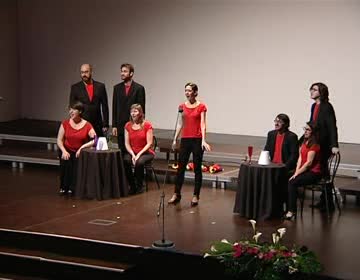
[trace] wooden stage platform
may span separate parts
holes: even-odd
[[[127,244],[136,248],[151,248],[153,241],[161,239],[161,219],[156,216],[162,190],[165,192],[165,200],[169,199],[173,192],[173,183],[160,184],[163,189],[159,190],[152,182],[148,192],[133,196],[102,201],[92,200],[80,200],[57,195],[59,186],[58,167],[54,164],[25,164],[24,168],[11,168],[10,160],[0,160],[0,228],[19,231],[42,233],[46,235],[60,235],[71,239],[75,238],[120,244]],[[305,200],[304,216],[294,221],[286,221],[275,219],[259,223],[259,230],[263,233],[262,240],[271,241],[271,233],[284,226],[287,230],[283,243],[289,246],[293,244],[305,245],[315,252],[324,266],[323,275],[341,279],[359,279],[360,269],[358,263],[360,252],[357,247],[357,240],[360,230],[360,209],[355,196],[350,195],[342,206],[342,213],[339,217],[337,210],[329,219],[323,214],[315,210],[314,215],[308,206],[310,199]],[[165,205],[165,237],[176,244],[172,252],[201,256],[213,241],[225,238],[231,241],[235,241],[246,236],[250,238],[252,230],[247,220],[233,213],[236,183],[230,180],[229,187],[221,188],[221,184],[216,187],[211,183],[215,180],[205,180],[201,193],[200,204],[194,208],[189,207],[193,189],[190,173],[184,189],[182,201],[178,206]],[[230,178],[237,178],[238,165],[229,163],[243,160],[246,146],[250,143],[256,147],[256,152],[261,150],[264,139],[247,137],[233,137],[239,140],[239,144],[230,143],[230,138],[222,138],[223,142],[217,143],[219,135],[212,135],[210,140],[214,147],[213,158],[222,159],[230,164],[224,166]],[[100,257],[92,259],[70,257],[39,250],[22,249],[21,245],[12,246],[0,242],[0,262],[2,253],[27,255],[64,262],[75,262],[121,270],[126,266],[115,261],[105,260]],[[47,143],[43,144],[22,139],[10,139],[3,136],[2,155],[10,153],[11,149],[22,151],[22,157],[27,152],[37,153],[37,148],[31,145],[42,145],[42,151],[53,155],[48,159],[56,161],[56,151],[47,149]],[[357,145],[341,144],[341,150],[347,165],[358,166],[360,157],[355,158],[360,150]],[[347,187],[349,194],[357,194],[360,187],[358,178],[339,176],[336,180],[336,187]],[[0,267],[0,278],[20,279],[4,273]],[[166,138],[172,133],[159,130],[160,138]],[[160,171],[166,169],[161,158],[158,162]],[[0,135],[11,135],[2,130],[0,125]],[[42,131],[44,138],[50,136]]]
[[[161,192],[152,184],[146,193],[128,197],[103,201],[89,200],[81,200],[58,196],[58,169],[55,167],[39,165],[30,166],[22,170],[13,169],[8,164],[0,163],[1,186],[0,191],[0,228],[58,235],[150,247],[155,240],[161,239],[161,220],[157,215]],[[298,244],[307,246],[316,252],[325,269],[323,274],[341,279],[359,279],[360,269],[358,262],[360,251],[356,247],[359,230],[360,209],[351,196],[342,210],[342,216],[335,212],[329,221],[324,214],[317,211],[312,215],[307,200],[303,218],[299,218],[295,221],[284,221],[277,219],[260,223],[259,227],[263,240],[270,241],[271,235],[277,228],[284,227],[288,230],[283,242],[287,245]],[[227,189],[213,188],[209,185],[203,185],[199,207],[190,208],[190,203],[193,187],[185,184],[182,202],[176,206],[165,205],[165,237],[175,243],[174,251],[201,255],[209,246],[211,242],[225,238],[232,241],[251,235],[251,228],[247,220],[233,213],[235,191]],[[46,252],[32,251],[23,252],[20,245],[16,252],[24,254],[31,254],[45,258],[52,258]],[[165,184],[164,189],[167,201],[173,193],[173,184]],[[0,252],[14,252],[15,248],[8,248],[2,244]],[[110,262],[105,265],[112,267],[118,265]],[[93,264],[99,265],[100,260],[92,260]]]

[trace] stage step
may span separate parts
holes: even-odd
[[[128,279],[129,274],[135,265],[128,261],[130,258],[134,259],[134,254],[139,255],[138,251],[142,247],[103,242],[97,242],[89,240],[77,238],[19,231],[14,230],[0,229],[0,253],[1,273],[13,274],[13,273],[38,277],[44,277],[48,279]],[[130,249],[134,252],[129,253]]]
[[[205,259],[200,255],[182,253],[171,249],[164,249],[144,247],[110,242],[34,232],[0,229],[0,262],[1,266],[0,273],[20,275],[50,279],[142,279],[147,278],[168,279],[168,275],[176,271],[177,276],[182,277],[188,276],[201,277],[217,276],[221,278],[223,272],[221,266],[215,261],[211,259]]]
[[[18,167],[23,168],[25,163],[32,163],[50,165],[59,165],[58,154],[56,150],[47,150],[47,144],[45,143],[11,140],[5,140],[0,147],[0,161],[8,161],[12,162],[13,167]]]
[[[0,262],[2,265],[1,274],[6,273],[10,279],[19,279],[18,276],[28,276],[45,279],[122,279],[129,279],[126,275],[124,269],[114,268],[91,264],[91,265],[80,262],[68,261],[66,257],[58,256],[58,260],[51,257],[41,257],[30,254],[18,253],[10,253],[0,248]]]
[[[46,144],[42,143],[16,140],[5,140],[0,147],[0,160],[11,162],[14,168],[24,168],[24,164],[30,163],[33,164],[41,164],[59,166],[58,151],[50,150],[47,149]],[[206,172],[203,173],[203,180],[212,182],[213,187],[217,187],[226,188],[226,184],[233,183],[237,180],[239,166],[230,165],[226,162],[222,165],[225,171],[213,174]],[[154,168],[156,173],[162,175],[174,176],[177,171],[167,166],[175,161],[166,161],[164,153],[158,152],[155,160],[154,161]],[[191,171],[187,171],[185,175],[186,179],[194,180],[194,173]]]
[[[207,181],[211,183],[213,188],[221,188],[225,189],[229,184],[233,184],[237,182],[239,170],[240,165],[231,165],[219,163],[223,167],[223,171],[216,173],[212,174],[208,172],[203,172],[203,181]],[[170,166],[175,161],[168,161],[164,159],[160,159],[156,158],[154,161],[154,168],[156,173],[163,175],[167,174],[169,176],[175,176],[177,171]],[[185,179],[191,180],[195,180],[195,175],[193,171],[185,171]],[[208,164],[206,161],[204,164]]]
[[[336,184],[337,188],[338,187],[341,194],[343,203],[346,204],[347,200],[347,196],[350,195],[355,196],[355,201],[358,206],[360,206],[360,179],[358,178],[356,179],[350,179],[343,182],[340,183],[342,184]]]
[[[59,165],[57,157],[57,152],[56,137],[50,133],[58,123],[54,122],[51,129],[45,129],[45,133],[39,133],[38,136],[30,134],[26,135],[0,133],[0,161],[8,161],[12,162],[13,167],[23,168],[25,163],[33,163],[49,165]],[[212,143],[213,151],[204,153],[204,161],[218,163],[224,166],[239,166],[244,160],[246,156],[246,147],[240,144],[228,144]],[[351,144],[341,144],[342,157],[342,161],[339,166],[338,174],[344,176],[357,177],[360,169],[360,163],[352,158],[357,158],[358,153],[360,156],[359,145]],[[166,138],[158,138],[158,147],[156,155],[157,159],[165,159],[169,156],[173,158],[173,154],[169,152],[170,140]],[[258,137],[256,146],[254,146],[254,153],[253,160],[257,162],[261,149]],[[230,183],[228,177],[234,177],[232,174],[223,178],[219,175],[217,178],[219,182]],[[216,182],[212,176],[205,176],[205,180]],[[4,131],[10,133],[10,127],[8,130],[2,127],[0,122],[0,127]],[[352,157],[347,163],[346,158]],[[113,147],[117,147],[116,142]],[[193,178],[190,173],[189,178]]]

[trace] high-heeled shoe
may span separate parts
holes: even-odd
[[[296,218],[296,213],[294,212],[289,211],[284,215],[284,219],[287,220],[291,220]]]
[[[168,204],[172,204],[174,205],[180,202],[181,198],[181,195],[175,194],[173,194],[173,195],[169,201],[168,200]]]
[[[192,200],[191,201],[191,207],[197,206],[199,202],[199,197],[197,196],[193,196]]]
[[[65,194],[67,192],[62,188],[60,188],[59,195],[61,195],[61,196]]]

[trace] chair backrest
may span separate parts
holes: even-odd
[[[333,185],[334,181],[339,165],[341,158],[340,154],[339,152],[335,154],[331,154],[331,155],[328,161],[328,168],[330,176],[330,180]]]
[[[151,149],[155,151],[157,147],[157,139],[154,135],[153,137],[153,142],[151,148]]]
[[[153,136],[153,142],[150,148],[155,152],[155,151],[157,147],[157,140],[155,136]],[[145,164],[145,168],[148,169],[146,168],[151,168],[152,166],[153,160],[150,161],[146,163]]]

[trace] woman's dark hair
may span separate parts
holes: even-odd
[[[198,91],[198,87],[195,83],[189,82],[185,84],[185,88],[188,86],[190,86],[194,92],[195,93],[199,92]]]
[[[79,112],[80,117],[82,117],[82,113],[84,112],[84,106],[82,102],[78,101],[77,101],[73,103],[72,102],[69,106],[69,110],[70,109],[78,110]]]
[[[282,114],[278,114],[276,118],[277,118],[283,122],[284,123],[284,127],[283,125],[285,131],[287,131],[288,130],[290,125],[290,121],[289,117],[285,114],[281,113]]]
[[[318,129],[314,123],[310,121],[305,124],[309,126],[311,130],[311,134],[310,138],[306,139],[304,137],[304,142],[302,142],[308,146],[306,147],[310,147],[315,144],[318,144]]]
[[[311,85],[310,90],[315,86],[317,86],[319,88],[320,100],[322,102],[328,102],[329,100],[329,93],[328,88],[324,83],[318,82]]]

